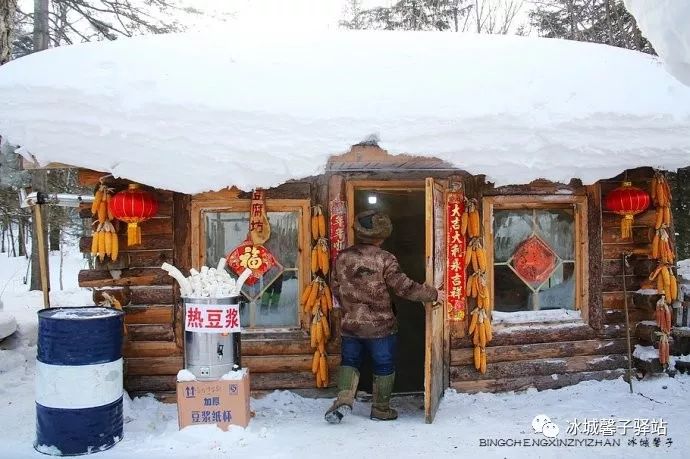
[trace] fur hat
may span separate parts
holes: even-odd
[[[354,228],[356,236],[361,240],[366,242],[369,241],[386,239],[391,235],[392,229],[392,224],[390,218],[385,214],[375,210],[367,210],[356,215],[354,223]]]

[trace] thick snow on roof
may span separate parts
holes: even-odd
[[[632,13],[644,35],[652,44],[666,66],[669,72],[685,84],[690,86],[690,0],[625,0],[626,8]]]
[[[334,32],[318,34],[273,34],[230,33],[220,37],[193,35],[160,36],[63,47],[22,58],[0,68],[0,134],[36,157],[40,163],[59,162],[104,171],[157,187],[192,193],[235,185],[243,189],[272,185],[322,172],[328,157],[349,150],[350,146],[375,133],[388,152],[436,156],[472,173],[483,173],[498,184],[526,183],[539,177],[564,182],[575,176],[588,183],[620,173],[625,168],[645,165],[672,169],[690,164],[690,90],[668,75],[655,57],[601,45],[534,38],[410,32]]]

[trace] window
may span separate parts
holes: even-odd
[[[487,252],[493,268],[489,274],[493,292],[494,310],[502,312],[533,311],[551,309],[580,309],[583,304],[584,289],[583,268],[586,250],[582,251],[586,244],[586,231],[582,216],[586,214],[586,202],[584,197],[569,196],[563,197],[552,196],[547,198],[512,196],[484,198],[485,227],[490,229],[490,237],[487,242]]]
[[[303,258],[305,241],[303,240],[304,216],[308,215],[309,201],[289,200],[281,200],[277,203],[267,200],[267,214],[271,227],[271,238],[264,244],[280,265],[270,269],[257,284],[243,288],[244,301],[241,306],[240,317],[242,327],[246,329],[287,328],[297,328],[301,324],[298,305],[302,279],[306,279],[301,271],[308,265]],[[233,200],[229,206],[227,199],[222,207],[214,205],[215,202],[194,202],[193,208],[198,227],[192,234],[197,236],[191,245],[196,248],[198,265],[213,267],[233,249],[248,238],[250,200]]]

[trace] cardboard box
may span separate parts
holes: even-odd
[[[250,419],[250,391],[249,372],[245,369],[241,379],[232,380],[190,381],[177,381],[177,397],[179,425],[180,429],[190,425],[215,424],[223,430],[228,430],[230,425],[247,426]]]

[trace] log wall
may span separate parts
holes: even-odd
[[[532,323],[496,326],[493,339],[487,348],[487,372],[482,376],[472,366],[472,343],[457,330],[459,325],[452,325],[451,340],[450,385],[458,391],[467,392],[521,390],[532,386],[540,390],[560,387],[591,379],[614,379],[624,374],[627,366],[627,345],[625,329],[622,252],[631,252],[630,265],[625,268],[632,334],[638,322],[652,318],[652,310],[632,294],[637,290],[649,286],[646,279],[655,264],[647,258],[653,233],[654,211],[650,210],[635,219],[633,241],[622,241],[620,234],[620,217],[603,209],[601,203],[604,195],[622,183],[622,175],[587,187],[574,181],[567,185],[558,185],[539,181],[526,186],[511,186],[497,189],[484,185],[476,177],[466,184],[468,194],[479,198],[489,194],[546,194],[561,193],[586,194],[588,203],[589,258],[588,275],[588,320],[580,323]],[[629,171],[627,177],[642,189],[648,189],[653,173],[651,167]]]
[[[116,263],[95,261],[94,269],[79,272],[79,285],[94,289],[94,302],[99,303],[103,298],[103,292],[108,292],[124,304],[126,331],[123,353],[125,362],[125,389],[133,396],[151,393],[166,401],[175,401],[176,374],[183,366],[183,317],[178,288],[173,281],[159,266],[164,262],[172,263],[186,274],[191,266],[191,196],[160,190],[149,189],[160,203],[157,217],[142,223],[142,243],[130,249],[126,247],[126,225],[119,225],[121,255]],[[315,387],[311,366],[313,351],[310,347],[308,333],[295,330],[283,333],[244,333],[242,337],[242,364],[251,371],[251,387],[253,391],[284,389],[302,390],[307,393]],[[267,196],[298,199],[311,198],[313,202],[327,203],[328,184],[324,177],[319,181],[287,184],[270,190]],[[330,374],[334,376],[340,361],[338,325],[328,346]],[[81,169],[79,178],[81,184],[95,188],[104,174]],[[128,181],[107,179],[105,183],[119,191],[127,187]],[[91,250],[91,236],[84,236],[80,241],[80,248],[85,254]],[[82,218],[91,219],[90,206],[84,205],[80,212]],[[340,318],[335,312],[332,318],[337,325]],[[240,193],[238,199],[249,199],[249,195]]]
[[[307,181],[290,183],[270,190],[269,197],[310,199],[327,209],[328,200],[343,196],[345,180],[354,178],[407,179],[433,175],[447,177],[452,175],[463,182],[468,196],[480,198],[485,195],[574,193],[587,196],[589,237],[588,322],[557,324],[534,323],[496,326],[493,340],[487,348],[488,365],[486,374],[481,375],[472,367],[472,346],[460,323],[451,323],[448,340],[450,349],[449,370],[450,386],[464,392],[520,390],[529,387],[543,389],[560,387],[589,379],[609,379],[621,376],[627,364],[624,316],[621,253],[626,250],[635,254],[625,271],[632,325],[652,318],[652,310],[633,296],[633,291],[648,286],[646,279],[654,264],[647,259],[654,220],[653,210],[635,218],[633,242],[621,241],[618,216],[601,209],[602,196],[621,183],[622,176],[586,187],[576,181],[566,185],[540,181],[528,185],[496,188],[484,182],[484,176],[471,176],[461,171],[371,172],[343,170],[336,175],[320,176]],[[161,262],[171,262],[185,271],[191,267],[190,238],[190,196],[152,189],[160,204],[159,216],[142,224],[143,244],[130,250],[125,245],[125,226],[120,226],[122,255],[117,263],[95,263],[95,269],[79,272],[79,285],[94,288],[94,301],[99,302],[104,291],[113,294],[125,305],[127,334],[124,347],[125,365],[125,388],[134,396],[149,392],[167,400],[174,400],[175,376],[183,364],[183,344],[181,307],[178,289],[160,268]],[[252,371],[252,391],[279,389],[309,390],[314,388],[314,378],[310,371],[312,352],[306,331],[295,330],[285,333],[244,333],[242,340],[242,363]],[[335,314],[333,328],[335,335],[328,347],[330,369],[333,376],[339,363],[339,317]],[[653,173],[652,169],[637,169],[627,176],[636,185],[647,189]],[[91,171],[80,171],[81,184],[95,186],[102,174]],[[110,179],[109,184],[118,191],[128,184],[123,181]],[[91,239],[86,235],[79,244],[84,252],[89,251]],[[85,218],[92,218],[85,205],[80,214]]]

